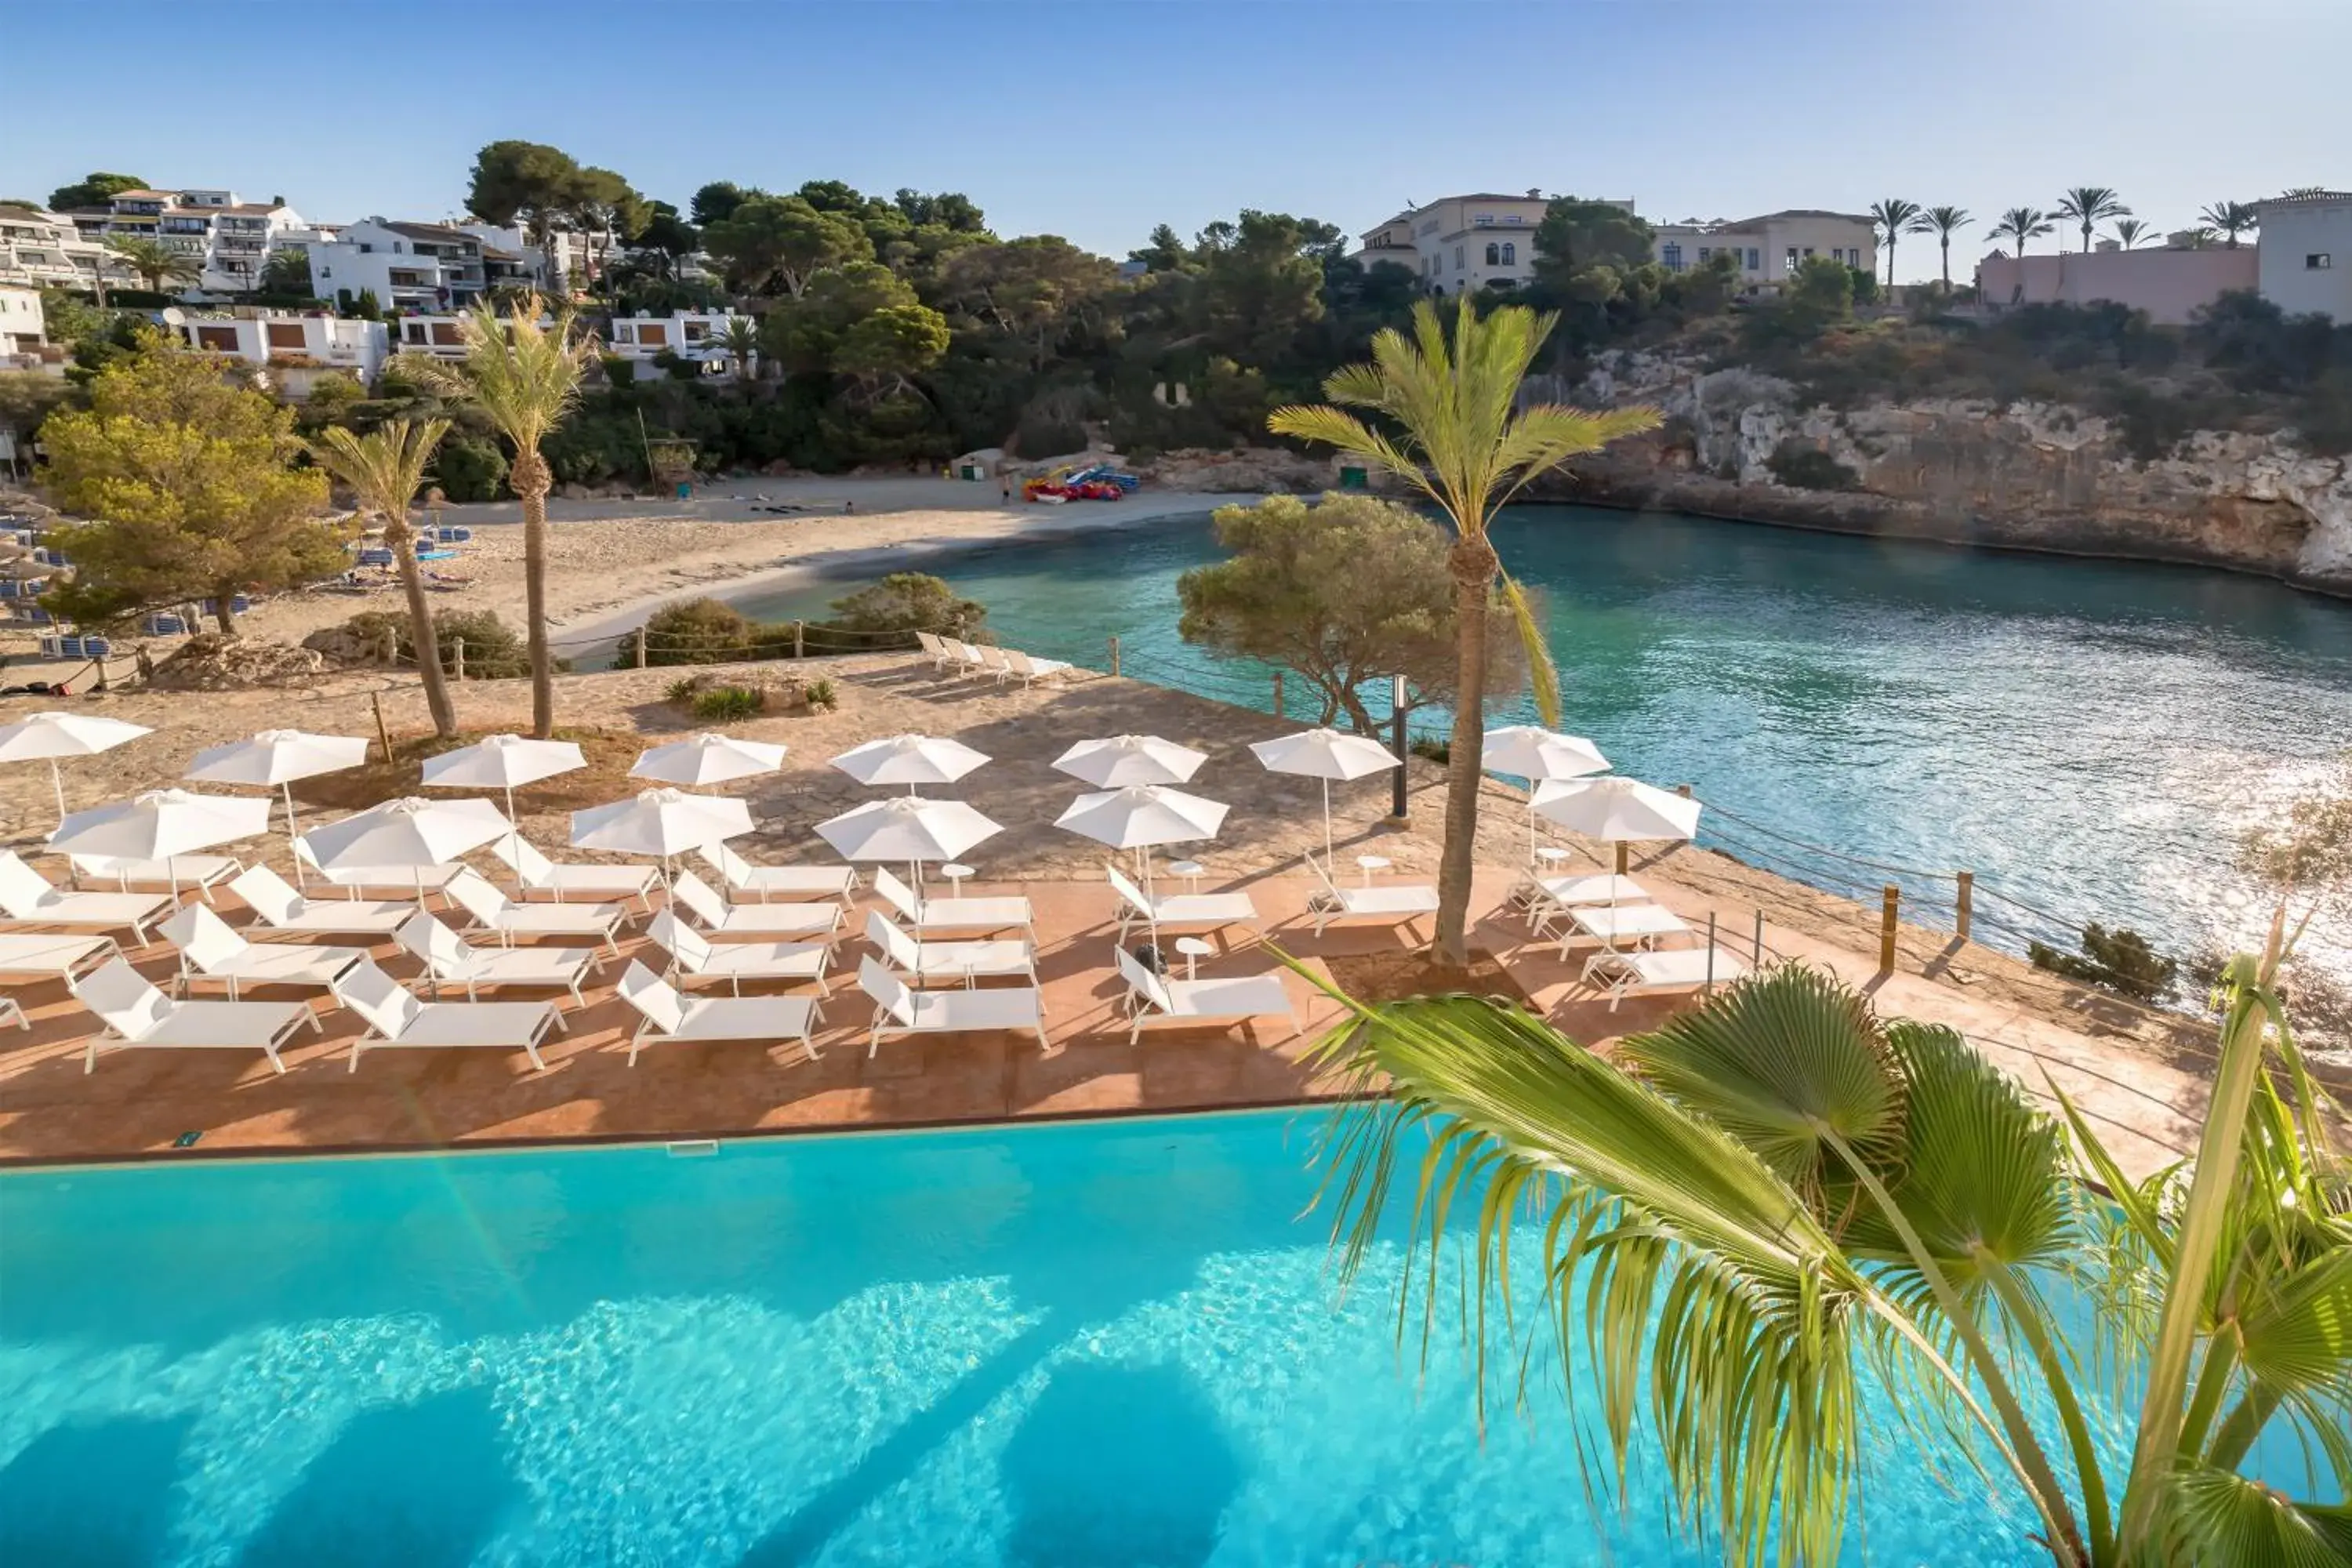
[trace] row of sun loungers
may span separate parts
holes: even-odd
[[[1016,679],[1027,687],[1041,679],[1059,678],[1074,668],[1067,662],[1027,655],[1020,650],[977,643],[968,644],[957,638],[921,631],[916,634],[922,651],[931,658],[936,672],[948,674],[986,676],[999,683]]]

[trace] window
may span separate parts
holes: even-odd
[[[1503,265],[1516,265],[1516,242],[1506,242],[1502,244],[1501,249]]]
[[[1489,241],[1485,247],[1485,263],[1488,266],[1496,266],[1500,264],[1501,257],[1501,248],[1498,243]]]
[[[2320,270],[2332,269],[2332,253],[2322,252],[2306,255],[2305,265],[2307,270]]]
[[[1660,258],[1663,264],[1669,271],[1679,272],[1682,268],[1682,251],[1678,243],[1670,242],[1662,247]]]
[[[1697,260],[1703,266],[1709,261],[1712,252],[1710,248],[1702,247],[1697,249]]]
[[[1760,270],[1760,250],[1756,247],[1748,247],[1746,251],[1746,268],[1750,270]]]
[[[236,353],[238,347],[236,331],[232,327],[200,326],[195,329],[196,347],[206,351]]]
[[[1815,255],[1814,247],[1804,247],[1803,252],[1804,257],[1810,258]]]
[[[1832,257],[1833,260],[1843,263],[1845,259],[1845,250],[1842,247],[1833,247],[1832,251]]]
[[[1456,269],[1463,268],[1465,265],[1465,247],[1457,244],[1454,251],[1454,265]]]
[[[1786,248],[1785,260],[1785,268],[1792,274],[1797,268],[1800,258],[1799,249],[1793,246]]]
[[[304,328],[298,322],[268,322],[264,325],[268,346],[273,349],[301,350],[305,345]]]

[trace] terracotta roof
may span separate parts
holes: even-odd
[[[409,237],[436,242],[478,242],[476,237],[451,226],[400,221],[385,221],[383,226]]]
[[[8,205],[0,206],[0,220],[22,222],[26,221],[47,222],[50,221],[46,214],[36,208]]]

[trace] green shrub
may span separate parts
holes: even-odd
[[[495,441],[484,437],[453,432],[440,446],[435,457],[435,482],[451,502],[479,502],[496,500],[504,493],[509,468],[508,460]]]
[[[495,613],[486,610],[446,610],[434,614],[435,638],[444,670],[454,670],[457,646],[462,642],[467,679],[519,679],[529,674],[528,647],[520,631],[504,624]],[[408,615],[399,611],[369,611],[352,617],[342,629],[367,649],[380,648],[387,633],[392,637],[397,659],[412,664],[417,657]]]
[[[641,629],[624,635],[616,647],[615,661],[624,666],[638,664],[638,642],[646,643],[643,663],[648,667],[734,662],[750,657],[753,626],[739,611],[719,601],[705,597],[677,602],[656,610]]]
[[[1790,437],[1783,439],[1766,459],[1766,467],[1780,483],[1796,489],[1843,491],[1861,489],[1860,474],[1823,449]]]
[[[693,695],[690,710],[698,720],[713,722],[730,722],[753,717],[762,710],[763,700],[759,691],[742,687],[721,686],[704,689]]]
[[[945,580],[927,574],[908,572],[889,574],[878,583],[832,602],[833,618],[810,625],[810,640],[831,651],[865,651],[918,647],[914,632],[921,630],[965,638],[982,635],[987,610],[977,602],[959,596]],[[849,634],[835,637],[821,637],[827,631]]]
[[[665,700],[672,704],[682,705],[689,704],[699,689],[698,678],[690,676],[678,678],[669,682],[665,690]]]
[[[838,708],[838,694],[833,681],[828,679],[821,679],[809,684],[804,692],[806,701],[813,710],[831,711]]]
[[[2096,921],[2085,925],[2080,938],[2081,956],[2067,953],[2037,941],[2029,942],[2029,959],[2035,967],[2152,1004],[2160,1004],[2173,997],[2180,967],[2177,960],[2157,954],[2143,936],[2126,928],[2107,929]]]
[[[602,366],[608,384],[615,389],[628,388],[636,381],[636,366],[634,361],[616,354],[602,355]]]
[[[1433,736],[1416,736],[1410,740],[1408,749],[1412,754],[1443,765],[1450,763],[1450,742]]]

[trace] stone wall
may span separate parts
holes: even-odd
[[[1540,491],[1542,498],[1651,507],[1814,528],[2088,554],[2193,563],[2269,574],[2311,588],[2352,595],[2352,462],[2304,453],[2289,436],[2198,431],[2158,460],[2137,461],[2114,422],[2067,406],[1929,400],[1843,410],[1803,406],[1788,383],[1744,370],[1703,373],[1647,354],[1617,354],[1576,391],[1582,402],[1651,402],[1668,416],[1663,431],[1584,460]],[[1769,462],[1784,443],[1826,454],[1856,477],[1850,490],[1799,489],[1779,481]]]

